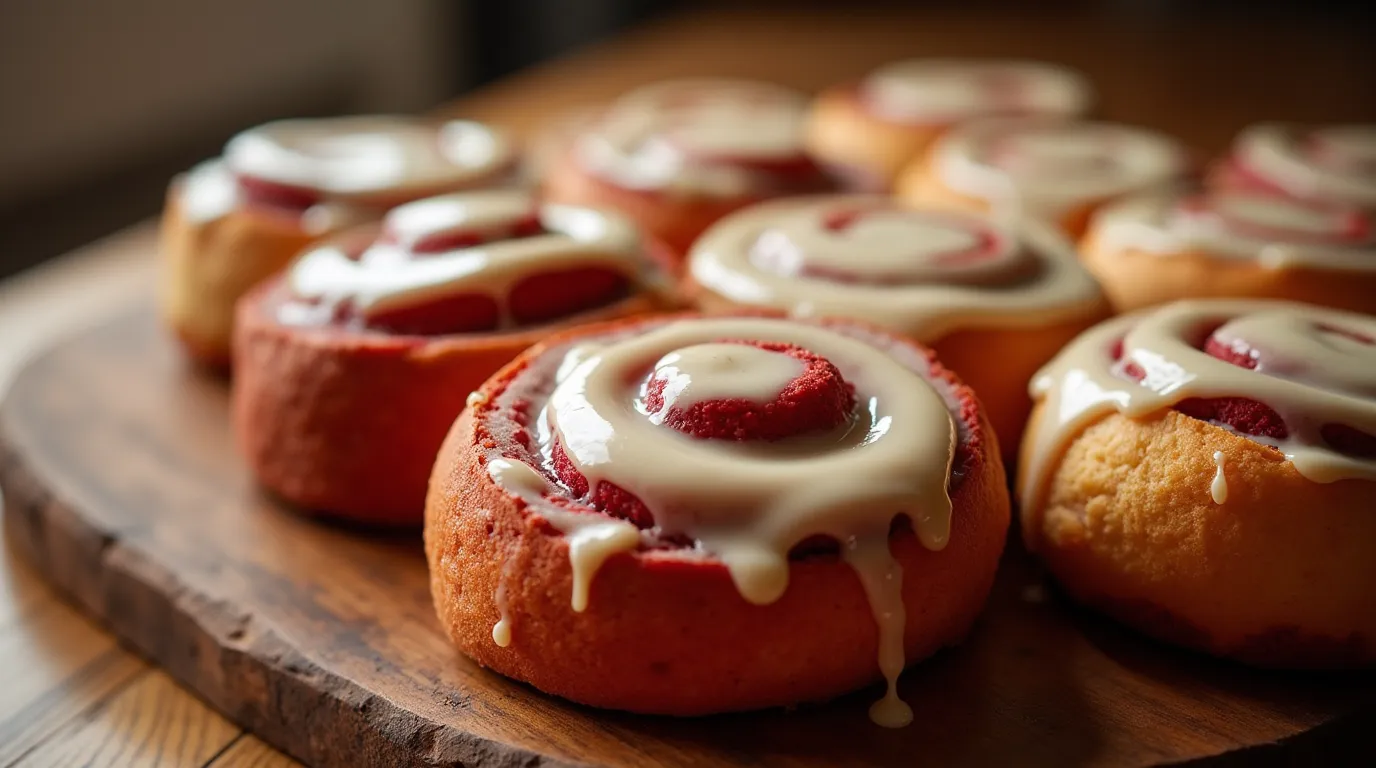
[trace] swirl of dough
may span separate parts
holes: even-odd
[[[629,220],[612,212],[564,205],[540,204],[524,192],[456,193],[424,199],[395,208],[385,218],[380,233],[369,233],[366,241],[355,238],[322,244],[304,253],[288,271],[288,286],[298,301],[283,305],[282,320],[296,325],[325,322],[344,311],[370,326],[395,327],[399,317],[443,314],[446,308],[463,315],[462,303],[472,305],[475,297],[500,308],[501,318],[495,327],[508,328],[530,322],[512,307],[515,291],[530,278],[548,274],[575,275],[564,288],[572,294],[582,289],[606,300],[635,287],[659,290],[664,279],[648,258],[639,232]]]
[[[842,541],[862,531],[881,531],[885,537],[895,515],[910,514],[921,539],[930,549],[945,546],[951,508],[945,493],[955,434],[946,403],[930,384],[881,349],[824,328],[771,319],[722,318],[676,323],[589,353],[559,384],[550,399],[549,414],[555,438],[588,482],[608,481],[634,494],[648,506],[662,530],[690,535],[725,561],[745,598],[770,603],[787,587],[787,550],[810,535],[826,533]],[[645,412],[638,375],[648,368],[681,380],[673,404],[740,398],[757,403],[769,403],[798,373],[792,366],[776,364],[777,353],[742,354],[723,361],[718,342],[724,338],[792,344],[828,359],[853,386],[863,406],[843,428],[788,445],[742,446],[718,441],[694,440],[669,429]],[[823,476],[850,478],[823,491],[814,480]]]
[[[488,471],[500,485],[534,502],[544,495],[571,492],[595,504],[607,488],[646,511],[658,536],[687,538],[726,566],[740,594],[752,604],[769,604],[781,598],[789,584],[789,550],[812,537],[826,536],[842,543],[842,556],[859,574],[880,629],[880,664],[890,690],[871,713],[884,724],[904,725],[912,714],[896,697],[895,682],[904,665],[901,569],[887,546],[894,518],[906,515],[925,548],[943,550],[950,536],[952,512],[949,484],[960,433],[948,396],[905,361],[866,338],[824,326],[771,318],[724,317],[683,319],[656,326],[641,334],[573,347],[559,368],[554,388],[534,422],[536,453],[570,490],[558,491],[530,465],[504,458],[489,460]],[[592,573],[612,553],[634,549],[643,541],[632,521],[548,509],[540,512],[569,537],[574,574],[574,609],[583,610]],[[749,433],[785,406],[813,413],[815,424],[793,422],[788,435]],[[735,433],[704,436],[681,422],[698,417],[717,422],[742,408],[753,413]]]
[[[1230,170],[1235,176],[1224,186],[1261,187],[1302,199],[1371,210],[1376,208],[1376,125],[1351,125],[1331,126],[1310,130],[1282,124],[1261,124],[1249,128],[1240,135],[1235,143]]]
[[[957,327],[1034,326],[1081,315],[1101,301],[1097,285],[1079,266],[1070,244],[1049,226],[1032,220],[1011,224],[979,216],[903,208],[885,198],[866,196],[826,196],[787,200],[753,206],[722,221],[701,238],[690,256],[690,272],[700,285],[744,305],[771,307],[797,315],[854,317],[887,327],[927,342]]]

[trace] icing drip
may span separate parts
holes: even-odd
[[[989,120],[956,128],[940,140],[932,151],[932,170],[946,187],[990,202],[999,211],[1055,217],[1080,206],[1158,185],[1181,176],[1188,168],[1188,158],[1182,146],[1166,136],[1144,129],[1107,123],[1041,120]]]
[[[800,94],[771,84],[732,80],[687,80],[668,82],[634,91],[618,100],[576,138],[574,148],[576,159],[591,172],[628,189],[667,190],[721,196],[743,195],[780,185],[791,174],[805,176],[814,169],[802,149],[806,99]]]
[[[570,347],[558,368],[553,392],[532,425],[543,464],[549,468],[556,446],[586,479],[589,494],[603,483],[613,484],[642,502],[653,514],[653,536],[684,536],[726,566],[742,598],[759,605],[777,601],[789,587],[789,550],[817,534],[835,539],[863,587],[878,629],[877,660],[889,687],[870,712],[877,723],[898,728],[911,720],[912,712],[897,696],[896,681],[905,665],[903,571],[888,549],[893,518],[906,514],[921,544],[932,550],[944,549],[950,534],[951,504],[947,489],[956,440],[956,424],[942,395],[924,378],[880,347],[823,327],[767,318],[701,318],[667,323],[637,335]],[[693,438],[657,422],[643,403],[645,380],[668,380],[659,412],[714,401],[771,402],[804,371],[795,358],[723,339],[790,345],[826,359],[853,386],[856,406],[846,427],[768,442]],[[494,456],[486,465],[497,485],[525,500],[567,538],[573,578],[573,610],[586,608],[589,586],[605,558],[638,548],[644,538],[630,522],[598,513],[569,511],[539,500],[554,490],[546,476],[525,462]],[[850,479],[845,484],[828,481],[839,474]]]
[[[1023,327],[1053,324],[1095,311],[1102,300],[1098,285],[1080,266],[1070,243],[1052,228],[1038,221],[1000,222],[982,217],[899,208],[886,198],[862,196],[821,196],[760,204],[727,217],[702,235],[690,254],[689,271],[698,284],[738,304],[779,309],[797,316],[834,316],[861,319],[922,341],[931,341],[958,327]]]
[[[1029,429],[1026,465],[1019,489],[1024,510],[1039,510],[1051,472],[1071,441],[1093,423],[1116,411],[1132,418],[1147,418],[1190,398],[1241,398],[1256,401],[1275,411],[1285,426],[1281,437],[1245,436],[1279,449],[1301,475],[1314,482],[1326,483],[1347,479],[1376,480],[1376,457],[1352,455],[1333,447],[1327,438],[1333,425],[1376,436],[1376,334],[1376,317],[1291,303],[1270,301],[1217,300],[1178,302],[1150,312],[1116,318],[1085,332],[1036,375],[1031,386],[1032,396],[1043,403],[1038,422]],[[1212,341],[1229,350],[1245,350],[1251,369],[1209,355],[1190,344],[1213,330]],[[1226,496],[1226,478],[1211,489],[1220,504]],[[1125,373],[1129,365],[1142,375],[1139,383]],[[1121,339],[1121,361],[1115,361],[1114,348]],[[1218,457],[1219,478],[1223,478],[1222,457]]]
[[[902,567],[889,552],[887,527],[848,540],[843,549],[843,558],[856,571],[864,588],[877,624],[879,634],[878,653],[880,669],[886,680],[886,694],[871,706],[869,714],[874,722],[884,727],[897,728],[910,724],[913,718],[912,709],[898,697],[897,681],[905,665],[904,632],[906,620],[906,611],[902,596]]]
[[[504,611],[500,619],[492,628],[492,636],[494,643],[500,647],[505,648],[509,646],[511,642],[511,630],[509,620]],[[498,598],[499,606],[502,599]]]
[[[511,577],[511,572],[515,559],[508,555],[503,564],[498,580],[498,585],[494,594],[494,602],[498,608],[499,619],[493,626],[491,631],[493,642],[498,646],[504,648],[510,645],[512,638],[511,624],[508,612],[507,601],[507,583]]]
[[[1235,146],[1235,159],[1245,172],[1267,184],[1299,198],[1376,210],[1376,125],[1355,125],[1335,126],[1309,131],[1281,124],[1264,124],[1252,127],[1239,136]]]
[[[1226,503],[1228,496],[1228,486],[1225,471],[1225,456],[1222,451],[1214,451],[1213,459],[1217,468],[1210,487],[1212,498],[1216,504],[1222,505]]]
[[[1376,270],[1376,231],[1370,215],[1354,209],[1310,203],[1265,193],[1221,191],[1198,195],[1181,190],[1131,196],[1100,211],[1094,220],[1090,237],[1099,247],[1117,251],[1133,249],[1164,255],[1185,252],[1202,252],[1226,259],[1251,259],[1268,268],[1307,267],[1361,271]]]
[[[577,613],[587,609],[592,580],[604,562],[613,555],[634,550],[641,542],[640,530],[628,522],[580,512],[563,512],[545,508],[540,514],[564,535],[568,545],[573,577],[571,607]]]
[[[522,495],[539,497],[551,490],[549,483],[539,472],[522,462],[504,458],[496,458],[487,462],[487,469],[490,477],[502,487]]]
[[[634,550],[641,542],[640,532],[628,522],[597,514],[564,511],[546,506],[539,509],[539,514],[564,535],[568,546],[573,581],[570,607],[576,612],[586,611],[592,581],[601,565],[613,555]],[[487,463],[489,474],[501,487],[527,497],[539,497],[550,490],[548,481],[529,465],[511,459],[495,458]]]
[[[309,313],[307,321],[330,317],[334,308],[345,304],[365,320],[400,310],[424,306],[449,297],[482,296],[496,300],[505,312],[513,287],[532,276],[583,268],[597,268],[625,277],[628,282],[657,290],[660,277],[649,267],[636,226],[616,213],[554,204],[539,205],[525,192],[452,193],[407,204],[392,210],[384,221],[384,235],[359,253],[350,251],[344,244],[326,243],[303,254],[289,270],[288,283],[295,297],[316,302],[320,311]],[[435,252],[416,253],[426,243],[449,243]],[[501,326],[512,327],[519,323],[508,314]],[[521,228],[533,224],[533,231],[522,237]]]
[[[1091,97],[1089,86],[1082,76],[1069,69],[1048,64],[1022,61],[925,59],[896,62],[876,70],[861,83],[860,92],[868,107],[878,115],[899,122],[919,124],[947,124],[985,116],[1015,114],[1076,116],[1086,111]]]

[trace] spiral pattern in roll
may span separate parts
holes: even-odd
[[[1060,120],[1008,119],[982,121],[957,127],[935,144],[926,160],[910,168],[899,183],[899,195],[910,202],[948,207],[972,207],[1004,213],[1039,216],[1060,222],[1077,235],[1090,208],[1124,194],[1149,189],[1183,176],[1189,168],[1188,154],[1178,141],[1146,129],[1111,123]]]
[[[882,197],[840,196],[789,200],[755,206],[718,223],[699,240],[690,257],[690,274],[699,286],[742,305],[769,307],[797,315],[853,317],[882,325],[922,341],[930,341],[955,328],[1042,325],[1086,314],[1101,298],[1094,282],[1079,266],[1068,241],[1036,220],[1010,224],[974,215],[903,208]]]
[[[634,618],[659,609],[643,601],[665,589],[687,629],[661,642],[694,646],[684,654],[752,683],[731,692],[665,692],[627,702],[622,679],[592,691],[553,658],[507,666],[522,655],[493,652],[514,646],[523,622],[509,596],[513,580],[496,599],[501,618],[490,640],[467,632],[471,619],[453,619],[466,651],[528,680],[537,666],[550,675],[544,684],[586,700],[627,708],[682,711],[691,697],[723,703],[691,705],[719,709],[729,701],[776,701],[801,681],[810,690],[835,689],[841,678],[873,675],[872,640],[844,653],[845,675],[755,664],[735,649],[704,647],[695,639],[716,636],[719,620],[771,635],[781,630],[774,617],[848,616],[845,624],[814,637],[822,645],[836,634],[877,638],[879,669],[889,682],[888,693],[871,712],[886,725],[903,725],[911,716],[893,687],[906,662],[956,640],[989,588],[1006,519],[1007,499],[998,485],[999,463],[989,452],[987,425],[973,396],[923,348],[852,321],[801,322],[760,316],[689,317],[589,328],[532,351],[481,389],[441,455],[428,515],[440,551],[471,552],[462,541],[473,499],[486,498],[500,520],[536,514],[563,537],[551,553],[567,562],[573,618],[550,616],[545,582],[528,582],[540,593],[542,623],[575,621],[594,647],[625,631],[644,632]],[[442,615],[492,609],[469,588],[440,601]],[[854,597],[837,603],[832,595],[855,587],[854,571],[871,612],[856,615]],[[617,583],[590,594],[597,571],[617,569]],[[521,578],[549,578],[548,559]],[[921,604],[922,622],[906,606]],[[528,546],[548,550],[544,537]]]
[[[1376,125],[1340,125],[1312,128],[1281,124],[1260,124],[1247,129],[1235,141],[1232,156],[1215,169],[1214,184],[1222,188],[1268,192],[1326,204],[1376,210]]]
[[[283,306],[284,322],[307,324],[343,319],[378,329],[427,334],[502,329],[541,322],[607,303],[635,289],[664,287],[635,225],[615,213],[579,207],[537,203],[529,194],[516,192],[457,193],[421,200],[391,210],[379,231],[321,245],[305,253],[288,272],[288,284],[296,300]]]

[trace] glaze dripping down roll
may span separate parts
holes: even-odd
[[[800,322],[768,317],[683,317],[611,324],[569,332],[527,352],[485,384],[448,436],[436,465],[427,506],[426,535],[434,598],[441,621],[461,650],[485,666],[578,702],[632,711],[689,715],[777,706],[826,699],[887,677],[890,689],[872,712],[881,723],[900,726],[908,715],[893,686],[902,668],[965,636],[991,585],[1007,524],[1008,506],[998,455],[989,451],[989,429],[972,394],[925,349],[867,326],[844,321]]]
[[[1289,667],[1368,666],[1376,662],[1376,457],[1376,320],[1364,315],[1281,301],[1185,301],[1104,323],[1080,337],[1040,373],[1032,386],[1038,402],[1024,442],[1019,483],[1024,535],[1071,595],[1161,639],[1253,663]]]

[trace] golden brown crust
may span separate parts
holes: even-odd
[[[591,705],[641,712],[692,715],[784,705],[830,698],[879,679],[876,624],[854,571],[833,555],[816,555],[793,561],[786,595],[772,605],[756,606],[743,600],[721,562],[686,549],[644,550],[613,556],[597,571],[586,612],[576,614],[569,605],[573,586],[565,538],[493,481],[483,466],[491,442],[482,435],[481,415],[539,349],[525,354],[485,384],[486,405],[463,414],[448,435],[432,476],[424,529],[433,596],[442,625],[461,650],[481,664],[555,694]],[[925,549],[906,527],[893,535],[890,548],[903,566],[907,657],[914,661],[959,641],[969,630],[991,587],[1008,522],[1008,504],[1001,461],[976,438],[971,470],[953,493],[955,511],[949,547],[937,553]],[[491,629],[501,616],[496,598],[500,586],[512,634],[509,647],[494,644]],[[981,417],[975,430],[989,429]]]
[[[807,145],[813,156],[822,164],[863,169],[866,173],[882,180],[884,189],[892,189],[903,168],[926,151],[929,145],[945,131],[946,125],[909,125],[884,120],[864,110],[856,95],[856,85],[850,84],[833,87],[819,94],[813,104],[807,128]]]
[[[1082,317],[1042,327],[1020,328],[987,328],[956,330],[934,340],[912,339],[933,349],[946,368],[952,371],[977,395],[1000,446],[1004,463],[1010,467],[1016,462],[1018,449],[1032,404],[1028,391],[1029,382],[1037,370],[1078,334],[1109,316],[1108,306],[1104,305]],[[751,308],[737,304],[699,284],[689,274],[683,281],[685,297],[702,312],[717,314],[739,312]]]
[[[174,183],[168,193],[160,231],[161,268],[158,299],[163,317],[193,359],[212,367],[225,367],[229,364],[235,303],[254,286],[283,268],[294,256],[316,239],[302,229],[295,217],[241,206],[218,218],[200,222],[187,217],[180,199],[179,185]]]
[[[427,482],[437,448],[471,392],[501,366],[559,326],[544,325],[507,333],[479,333],[437,337],[396,337],[374,332],[355,332],[334,327],[310,328],[286,326],[277,321],[274,310],[284,289],[276,279],[254,290],[240,304],[235,332],[233,406],[236,435],[250,468],[262,485],[301,508],[378,524],[415,525],[421,520]],[[644,292],[565,322],[636,316],[664,309],[657,296]]]
[[[1286,667],[1337,667],[1376,664],[1376,514],[1376,483],[1354,480],[1323,484],[1308,481],[1276,450],[1171,410],[1154,418],[1134,419],[1114,414],[1090,427],[1071,443],[1045,488],[1044,503],[1022,511],[1024,535],[1071,595],[1157,638],[1260,665]],[[1211,494],[1215,451],[1224,453],[1227,503],[1216,504]]]
[[[1376,312],[1376,272],[1295,267],[1275,268],[1265,266],[1255,260],[1214,256],[1206,252],[1153,253],[1137,249],[1119,250],[1108,247],[1092,227],[1081,245],[1082,262],[1097,278],[1116,309],[1124,312],[1186,298],[1271,298],[1292,300],[1366,313]]]
[[[929,158],[925,156],[910,164],[897,179],[895,194],[902,201],[912,205],[952,211],[985,214],[991,210],[991,204],[987,199],[964,194],[946,185],[933,170]],[[1107,201],[1099,200],[1084,203],[1062,213],[1055,223],[1066,233],[1077,240],[1085,231],[1093,212]]]

